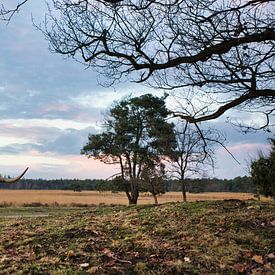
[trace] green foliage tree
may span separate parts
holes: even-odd
[[[261,156],[256,160],[251,163],[251,170],[252,180],[253,182],[257,187],[258,192],[263,195],[267,197],[269,196],[275,198],[275,139],[271,139],[272,144],[272,148],[270,154],[267,158],[263,156]]]
[[[120,168],[120,175],[121,179],[125,185],[125,191],[130,204],[136,204],[138,199],[141,181],[141,177],[143,170],[148,165],[148,161],[154,160],[155,163],[160,163],[163,158],[170,155],[172,149],[175,145],[175,139],[173,129],[173,124],[167,122],[166,119],[169,113],[165,105],[165,97],[159,98],[148,94],[139,97],[129,98],[116,103],[110,110],[103,123],[104,131],[100,134],[89,135],[88,142],[83,148],[81,153],[109,164],[119,164]]]

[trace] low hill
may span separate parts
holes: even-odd
[[[0,274],[12,274],[20,272],[28,274],[211,274],[233,274],[237,273],[270,274],[275,271],[275,241],[273,237],[275,232],[275,202],[268,202],[228,200],[229,201],[179,203],[169,203],[156,206],[110,206],[79,208],[51,207],[25,208],[0,208]]]

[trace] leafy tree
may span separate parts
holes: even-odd
[[[250,129],[268,128],[274,109],[274,59],[275,47],[274,14],[271,0],[230,1],[210,0],[162,1],[140,0],[104,1],[88,0],[80,1],[68,0],[53,0],[54,7],[58,12],[49,13],[45,21],[47,25],[42,30],[45,34],[53,51],[85,62],[88,66],[99,69],[102,74],[106,76],[111,85],[125,77],[138,82],[142,82],[157,88],[180,90],[189,87],[183,90],[204,107],[195,112],[186,106],[174,115],[193,123],[214,119],[222,115],[227,111],[233,108],[243,111],[262,113],[264,124],[249,124]]]
[[[169,113],[165,105],[165,97],[159,98],[147,94],[142,96],[126,99],[114,105],[110,110],[108,115],[103,122],[104,131],[100,134],[90,135],[88,143],[82,148],[82,153],[95,159],[98,159],[108,164],[119,164],[120,168],[120,176],[125,186],[125,191],[130,204],[136,204],[138,199],[141,181],[141,177],[143,170],[148,164],[148,160],[153,160],[159,163],[164,156],[169,156],[175,143],[173,128],[173,124],[168,123],[166,120],[168,113]]]
[[[258,187],[258,192],[263,195],[267,197],[270,196],[274,198],[275,198],[275,139],[271,139],[272,145],[272,149],[270,153],[269,157],[265,158],[263,155],[261,156],[256,160],[252,162],[251,167],[252,182]]]
[[[82,191],[82,187],[80,183],[72,183],[71,185],[67,187],[67,190],[73,190],[75,192],[81,192]]]

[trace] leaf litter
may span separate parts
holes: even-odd
[[[49,207],[47,216],[0,218],[0,274],[153,274],[203,274],[216,273],[220,274],[229,273],[273,274],[275,270],[275,242],[274,238],[275,202],[244,201],[230,200],[226,201],[181,203],[169,203],[156,206],[133,206],[127,207],[121,206],[78,208],[63,208],[56,212],[53,208]],[[8,214],[12,209],[7,209]]]

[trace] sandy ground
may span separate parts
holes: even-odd
[[[128,200],[124,192],[115,193],[109,192],[87,191],[78,192],[57,190],[0,190],[0,205],[10,204],[19,206],[36,202],[44,204],[64,204],[68,205],[75,204],[92,204],[96,205],[103,204],[109,205],[114,204],[128,205]],[[243,193],[201,193],[199,194],[187,193],[187,201],[213,200],[234,199],[239,199],[244,200],[253,198],[253,194]],[[159,203],[182,201],[182,196],[180,192],[167,192],[167,193],[158,197]],[[139,199],[138,204],[153,204],[153,197],[149,194],[141,194]]]

